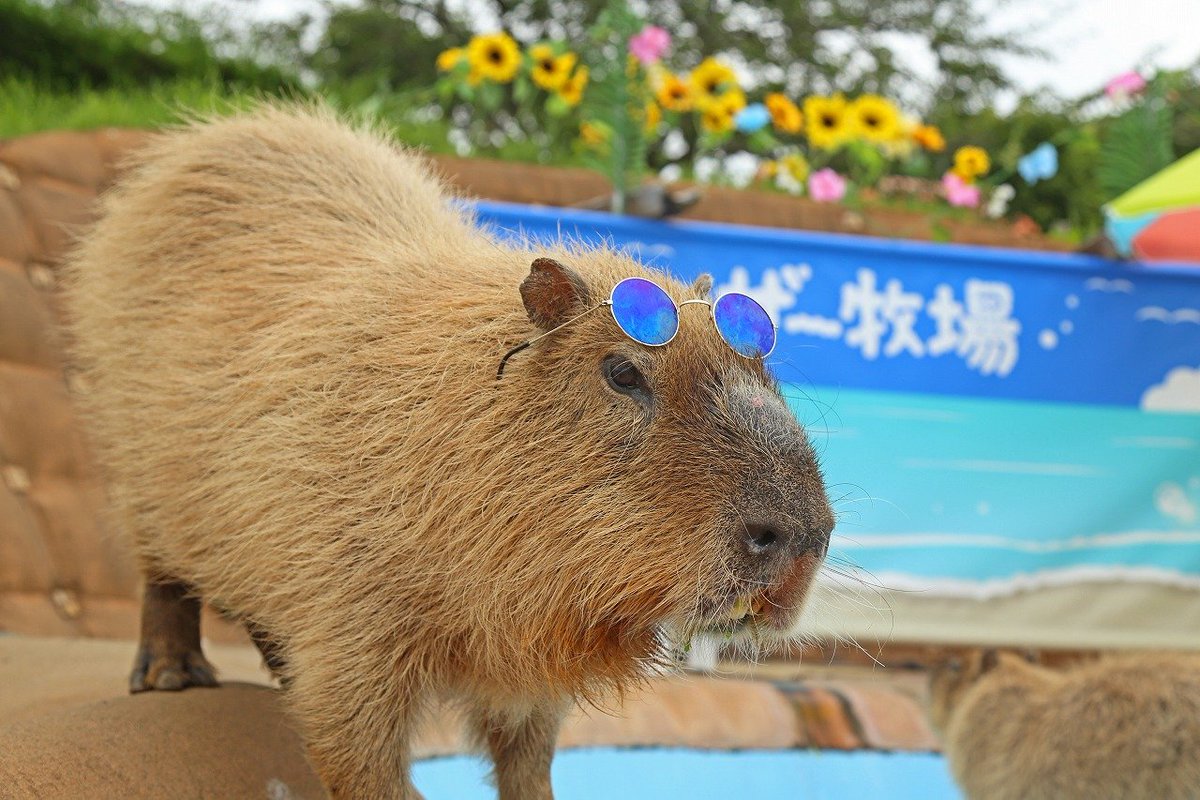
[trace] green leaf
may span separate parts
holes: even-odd
[[[533,95],[533,84],[523,76],[516,79],[513,88],[513,96],[515,101],[519,104],[523,105],[529,101]]]
[[[478,95],[478,100],[481,106],[489,112],[498,109],[503,101],[503,89],[497,84],[489,81],[485,81],[479,86]]]
[[[750,149],[760,153],[769,153],[780,143],[767,128],[763,128],[748,136],[747,143]]]
[[[570,113],[571,107],[561,96],[556,93],[549,96],[544,105],[546,113],[554,117],[563,117]]]
[[[1102,140],[1097,168],[1097,177],[1106,200],[1111,200],[1167,166],[1174,161],[1171,138],[1172,113],[1170,108],[1156,92],[1147,95],[1139,105],[1111,122]]]

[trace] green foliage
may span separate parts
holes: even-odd
[[[219,57],[201,21],[176,12],[161,12],[112,0],[67,0],[41,5],[31,0],[0,0],[0,31],[5,32],[0,54],[0,77],[23,77],[60,90],[76,87],[149,86],[169,81],[197,81],[231,87],[277,91],[299,86],[297,80],[277,67],[263,65],[248,57]]]
[[[0,79],[0,138],[8,138],[51,129],[86,130],[109,126],[142,128],[164,125],[179,121],[189,113],[225,110],[248,105],[253,99],[252,93],[231,94],[223,85],[193,80],[174,81],[153,86],[94,89],[50,89],[26,79],[9,77]]]
[[[916,2],[864,2],[857,0],[729,0],[717,4],[709,0],[657,0],[642,4],[644,21],[670,30],[680,62],[691,67],[707,54],[737,53],[749,70],[763,76],[767,83],[795,94],[842,92],[854,95],[871,92],[895,97],[912,88],[916,78],[896,55],[895,42],[912,36],[927,44],[939,71],[932,85],[925,87],[940,100],[973,110],[984,107],[998,91],[1012,87],[1001,65],[1006,57],[1039,54],[1026,44],[1028,30],[993,33],[987,23],[991,9],[1002,4],[1038,8],[1031,0],[920,0]],[[459,0],[368,0],[356,10],[338,8],[335,14],[371,21],[354,29],[359,35],[336,45],[340,52],[359,51],[381,61],[398,52],[414,76],[382,66],[394,85],[410,85],[419,80],[416,52],[390,49],[397,37],[420,30],[435,44],[432,54],[465,40],[472,32],[456,11],[464,6]],[[473,0],[471,7],[480,18],[498,20],[500,28],[514,32],[523,42],[557,39],[581,43],[608,6],[608,0]]]
[[[1097,176],[1106,200],[1112,199],[1164,168],[1175,160],[1172,149],[1171,108],[1165,101],[1161,82],[1153,82],[1146,96],[1132,108],[1109,122],[1101,144],[1097,169]]]
[[[586,60],[591,70],[591,81],[588,90],[588,111],[592,122],[600,124],[609,134],[601,167],[613,184],[613,212],[622,213],[627,188],[638,179],[645,168],[647,147],[643,113],[647,99],[644,83],[629,68],[630,55],[628,41],[644,26],[641,18],[631,12],[625,0],[610,0],[590,33],[591,41]]]
[[[441,51],[469,37],[471,32],[467,22],[443,6],[427,14],[411,4],[386,0],[369,0],[360,6],[335,5],[331,10],[328,23],[307,63],[325,83],[365,80],[391,89],[431,85],[436,78],[435,59]],[[429,34],[417,23],[418,17],[425,24],[435,26]]]

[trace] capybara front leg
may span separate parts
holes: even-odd
[[[154,690],[176,691],[191,686],[218,686],[215,670],[203,655],[200,642],[200,620],[201,602],[184,583],[168,579],[147,579],[143,599],[139,648],[130,679],[130,693]]]
[[[297,648],[289,652],[291,680],[285,690],[293,712],[301,722],[309,760],[333,800],[422,800],[410,779],[410,736],[415,723],[413,710],[417,705],[415,694],[395,681],[395,668],[372,660],[368,651],[349,643],[338,646],[328,643],[319,653]]]
[[[487,746],[495,766],[494,776],[501,800],[553,800],[550,770],[563,713],[559,708],[535,710],[522,716],[514,716],[480,710],[473,716],[477,734]]]

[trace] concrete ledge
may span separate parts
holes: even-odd
[[[179,693],[125,694],[125,678],[135,649],[131,641],[38,638],[0,634],[0,792],[0,798],[99,798],[226,797],[313,798],[322,796],[319,783],[306,761],[300,739],[253,647],[208,644],[206,648],[226,684],[218,689],[192,689]],[[811,679],[749,680],[693,676],[656,678],[611,715],[593,709],[576,711],[564,726],[559,747],[668,747],[717,750],[876,749],[917,751],[937,749],[920,704],[900,683],[912,684],[914,676],[818,667]],[[467,752],[458,717],[444,713],[433,718],[414,748],[419,758]]]

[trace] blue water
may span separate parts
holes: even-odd
[[[625,749],[599,748],[558,752],[552,766],[552,779],[557,800],[597,800],[615,798],[622,800],[721,800],[763,798],[793,798],[801,800],[872,798],[879,800],[952,800],[960,797],[947,772],[942,758],[936,754],[818,751],[701,751],[681,749]],[[429,800],[471,800],[496,797],[495,791],[486,783],[489,766],[479,758],[460,756],[418,762],[414,769],[414,782]]]
[[[1133,408],[791,386],[784,389],[795,412],[808,428],[822,459],[833,498],[849,495],[837,505],[843,513],[834,549],[875,573],[896,572],[933,578],[984,580],[1084,565],[1158,568],[1200,576],[1200,414],[1147,413]]]

